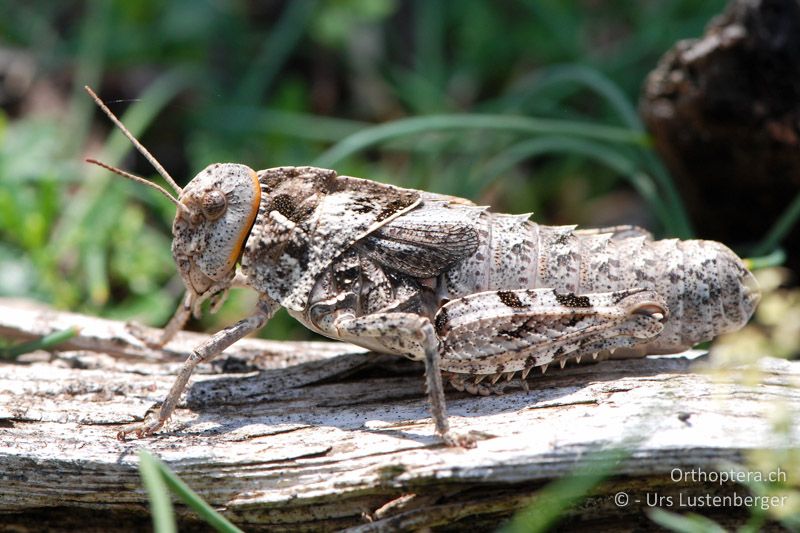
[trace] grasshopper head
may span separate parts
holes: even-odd
[[[261,191],[256,172],[247,166],[230,163],[210,165],[194,177],[182,191],[178,199],[180,205],[173,224],[173,256],[187,290],[201,297],[213,287],[223,285],[232,279],[235,273],[235,265],[242,252],[244,244],[258,213]]]
[[[177,197],[162,187],[145,179],[93,159],[86,160],[129,179],[156,189],[176,205],[177,211],[173,226],[173,256],[187,290],[189,303],[197,314],[203,300],[225,294],[235,274],[235,265],[242,252],[244,244],[257,215],[261,196],[261,188],[255,171],[244,165],[228,163],[211,165],[195,176],[183,190],[154,157],[127,129],[87,85],[86,90],[104,112],[171,186]],[[218,306],[212,302],[212,311]],[[217,304],[221,304],[221,299],[217,299]]]

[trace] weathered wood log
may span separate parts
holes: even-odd
[[[610,528],[643,523],[647,495],[714,495],[747,494],[743,486],[672,480],[673,469],[715,471],[722,461],[742,462],[747,451],[798,446],[798,434],[774,432],[774,402],[780,402],[793,419],[800,410],[800,363],[762,359],[760,384],[741,379],[742,371],[712,374],[696,370],[695,355],[615,361],[569,367],[530,379],[531,390],[484,398],[449,391],[448,405],[454,430],[480,435],[476,449],[447,449],[433,436],[420,365],[340,343],[282,343],[246,338],[195,375],[184,401],[167,427],[151,439],[118,442],[114,437],[118,425],[136,420],[164,396],[182,359],[204,335],[184,333],[164,353],[143,347],[122,323],[39,308],[0,299],[0,337],[24,340],[77,324],[83,332],[52,355],[0,363],[0,523],[19,531],[48,529],[131,530],[149,526],[148,502],[139,481],[136,451],[144,447],[160,457],[207,500],[245,530],[327,530],[352,527],[360,531],[411,529],[423,527],[488,529],[521,508],[545,484],[593,461],[595,451],[627,445],[631,453],[586,502],[569,512],[566,521]],[[720,507],[702,510],[724,523],[737,523],[748,511]],[[178,507],[182,522],[189,529],[201,526],[190,510]],[[625,490],[632,499],[627,507],[618,507],[612,495]]]

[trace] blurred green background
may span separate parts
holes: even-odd
[[[707,21],[724,8],[725,1],[575,1],[301,0],[291,1],[3,1],[0,34],[0,295],[30,297],[70,310],[161,325],[169,318],[183,290],[170,255],[172,205],[157,193],[82,162],[88,155],[162,181],[94,106],[81,87],[90,84],[182,185],[210,162],[234,161],[259,169],[283,165],[319,165],[361,177],[462,196],[507,212],[534,212],[536,222],[593,225],[637,222],[662,235],[691,237],[691,225],[663,165],[651,150],[635,109],[642,82],[662,54],[681,38],[700,36]],[[247,314],[254,295],[238,291],[218,315],[207,317],[192,328],[217,328]],[[304,338],[308,333],[282,314],[261,333],[270,338]]]

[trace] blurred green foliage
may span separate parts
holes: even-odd
[[[0,27],[0,273],[0,294],[33,297],[66,308],[160,325],[170,316],[182,290],[170,256],[172,206],[153,191],[86,165],[81,159],[88,154],[151,177],[156,174],[98,112],[81,88],[91,84],[182,185],[212,161],[237,161],[256,168],[325,163],[343,173],[464,196],[508,212],[535,212],[539,222],[592,224],[632,221],[686,237],[692,232],[666,171],[649,149],[634,107],[644,76],[677,39],[700,35],[709,18],[723,8],[724,1],[658,0],[635,2],[486,1],[300,0],[291,2],[201,1],[50,1],[5,2]],[[218,327],[244,315],[253,296],[240,293],[216,316],[197,326]],[[306,335],[282,315],[263,331],[271,338],[294,338]]]
[[[256,168],[312,164],[331,166],[343,173],[466,197],[508,212],[536,212],[536,221],[554,224],[641,223],[663,234],[690,237],[691,227],[664,167],[650,150],[635,108],[641,84],[660,56],[679,39],[699,36],[708,20],[723,9],[725,0],[562,1],[558,0],[308,0],[251,2],[243,0],[138,0],[3,1],[0,22],[0,295],[32,297],[62,308],[161,325],[169,318],[183,290],[170,254],[172,205],[154,191],[115,177],[82,161],[87,154],[160,181],[155,173],[96,109],[81,87],[91,85],[182,185],[210,162],[237,161]],[[517,522],[550,520],[592,487],[587,482],[569,480],[545,492],[562,503],[520,515]],[[213,329],[240,319],[254,303],[253,294],[236,292],[219,314],[191,326]],[[269,338],[302,338],[309,334],[282,313],[261,332]],[[788,351],[797,349],[798,332],[776,326],[770,330]],[[797,292],[763,307],[780,319],[787,300],[796,308]],[[779,239],[773,235],[762,243],[761,252],[768,253]],[[660,516],[660,524],[678,529],[674,517]],[[794,225],[800,202],[785,220]]]

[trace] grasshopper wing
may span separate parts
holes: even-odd
[[[363,239],[359,244],[359,248],[376,262],[395,271],[418,278],[427,278],[439,275],[455,263],[469,257],[477,250],[479,243],[478,233],[471,218],[480,214],[481,209],[470,209],[465,217],[465,209],[449,209],[446,202],[425,202],[417,208],[383,226]]]

